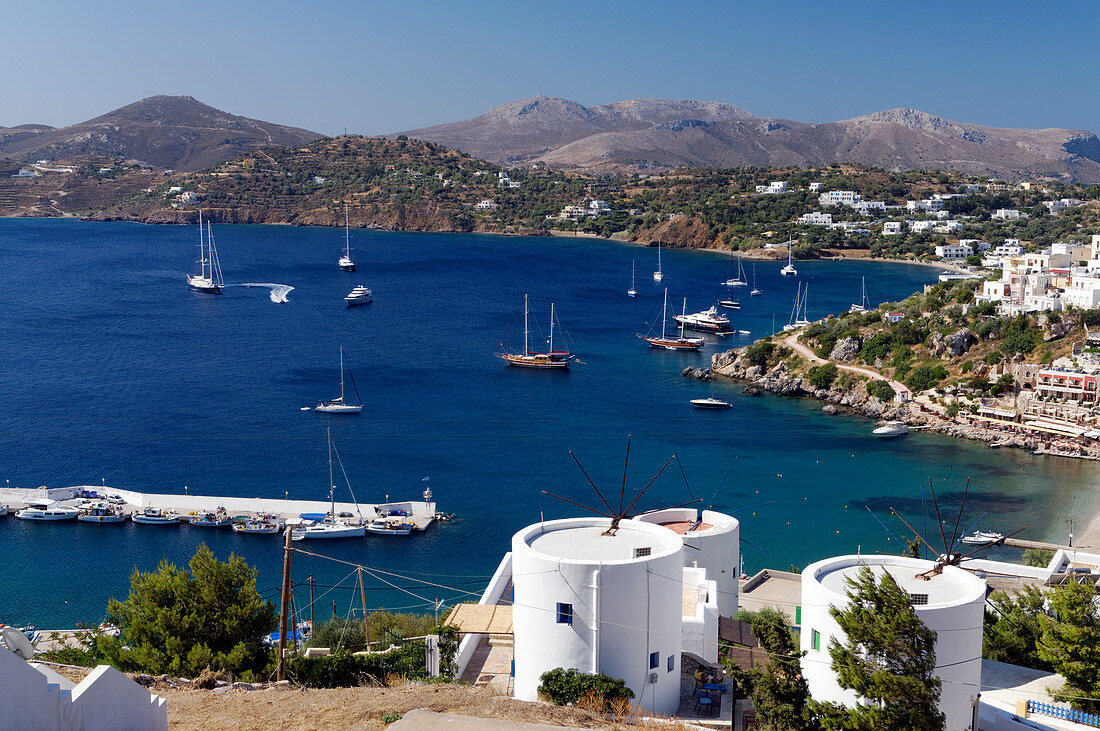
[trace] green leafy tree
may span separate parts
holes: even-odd
[[[1047,595],[1052,617],[1040,617],[1043,633],[1037,648],[1038,657],[1051,665],[1052,669],[1066,678],[1066,684],[1052,695],[1056,698],[1069,703],[1076,708],[1094,713],[1100,710],[1100,619],[1096,605],[1096,592],[1092,585],[1070,581],[1058,587]]]
[[[857,578],[848,578],[850,604],[842,609],[832,607],[829,612],[846,635],[843,645],[834,638],[829,647],[832,669],[836,672],[840,686],[855,691],[864,701],[852,708],[830,703],[813,702],[814,708],[821,714],[823,727],[830,729],[856,729],[870,731],[884,729],[940,730],[945,726],[945,715],[938,709],[941,681],[934,675],[936,633],[921,621],[912,606],[910,597],[887,572],[878,580],[868,567],[864,567]]]
[[[832,363],[827,363],[820,366],[811,368],[808,372],[808,379],[815,388],[824,389],[828,389],[836,379],[838,370],[836,365]]]
[[[261,640],[275,628],[275,609],[256,592],[256,569],[248,566],[242,558],[231,554],[227,562],[218,561],[205,545],[201,543],[186,569],[181,569],[164,559],[156,571],[144,573],[135,569],[131,577],[131,588],[126,601],[110,600],[106,617],[121,628],[121,643],[104,638],[103,652],[121,668],[149,672],[193,675],[206,668],[237,673],[262,670],[271,660]]]
[[[803,653],[799,651],[784,614],[777,609],[765,607],[751,616],[752,630],[761,647],[769,654],[766,664],[754,668],[751,673],[751,695],[754,707],[763,717],[760,728],[770,731],[782,731],[820,728],[814,714],[810,709],[808,685],[802,674],[800,662]]]

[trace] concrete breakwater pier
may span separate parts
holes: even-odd
[[[328,513],[331,505],[328,501],[269,498],[145,493],[102,485],[81,485],[56,488],[0,488],[0,504],[7,505],[14,511],[24,506],[28,500],[53,500],[61,503],[79,499],[84,495],[94,493],[97,500],[104,500],[109,496],[118,496],[123,500],[125,512],[150,508],[175,512],[183,516],[213,512],[221,508],[231,515],[244,514],[271,514],[283,519],[299,517],[303,513]],[[437,519],[437,505],[429,496],[427,500],[392,501],[381,503],[359,503],[335,502],[336,514],[346,513],[356,519],[367,521],[394,511],[408,512],[405,520],[414,525],[416,530],[423,531]]]

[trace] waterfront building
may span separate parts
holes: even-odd
[[[888,572],[903,590],[908,592],[917,615],[925,625],[937,632],[935,675],[943,681],[939,707],[946,717],[946,729],[977,728],[978,698],[981,685],[983,615],[987,582],[966,571],[949,565],[940,572],[921,577],[936,565],[928,560],[884,555],[870,556],[849,555],[821,560],[806,567],[801,576],[802,593],[800,642],[803,653],[802,670],[813,699],[853,706],[860,701],[854,691],[842,688],[831,666],[829,647],[832,641],[843,643],[847,637],[829,613],[831,607],[844,608],[849,604],[847,580],[856,578],[863,567],[869,567],[878,578]]]
[[[962,243],[954,245],[943,245],[935,247],[935,255],[945,260],[956,260],[965,259],[973,254],[973,249],[968,245]]]

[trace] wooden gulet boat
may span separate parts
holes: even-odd
[[[553,303],[551,303],[549,348],[547,352],[530,351],[529,342],[529,319],[528,296],[525,294],[524,323],[524,351],[520,353],[511,353],[503,351],[495,355],[504,360],[508,365],[527,368],[563,370],[568,368],[575,358],[574,354],[567,350],[554,350],[554,328],[556,316]]]
[[[684,327],[681,321],[679,337],[671,337],[666,335],[668,292],[666,287],[662,315],[662,328],[660,336],[637,334],[637,337],[645,341],[653,348],[672,350],[697,350],[703,347],[706,341],[702,338],[690,338],[684,336]],[[684,303],[684,313],[686,316],[686,297]]]

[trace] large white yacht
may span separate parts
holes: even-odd
[[[733,329],[728,318],[719,312],[714,305],[707,310],[695,313],[674,316],[674,320],[687,329],[718,334],[731,333]]]
[[[51,521],[75,519],[81,512],[78,508],[62,505],[53,500],[43,499],[28,499],[25,507],[17,512],[14,517],[25,520],[36,520]]]
[[[348,306],[360,305],[369,303],[373,301],[373,293],[368,287],[361,285],[355,287],[344,299]]]

